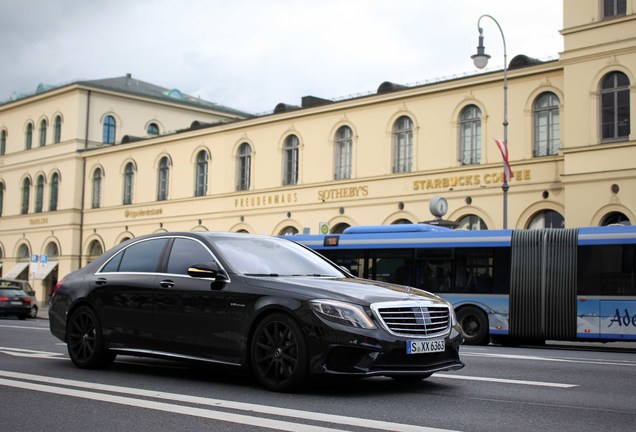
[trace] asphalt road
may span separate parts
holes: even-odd
[[[174,431],[336,431],[428,431],[441,430],[464,431],[636,431],[636,343],[596,347],[588,344],[572,344],[542,348],[462,347],[462,356],[467,366],[459,372],[436,374],[424,382],[406,386],[384,378],[361,380],[318,380],[300,394],[279,394],[264,390],[251,378],[231,371],[150,359],[120,356],[112,367],[99,371],[86,371],[75,368],[66,355],[66,346],[49,334],[48,321],[40,319],[23,321],[0,317],[0,431],[128,431],[141,432]]]

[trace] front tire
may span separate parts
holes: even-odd
[[[99,320],[95,312],[89,306],[81,306],[73,312],[68,322],[66,340],[69,356],[74,364],[78,367],[84,369],[94,369],[106,367],[114,361],[115,355],[107,350],[104,346],[103,336]]]
[[[297,389],[303,384],[308,374],[308,356],[305,341],[301,330],[297,323],[288,315],[277,313],[266,317],[257,325],[252,339],[250,356],[252,369],[257,378],[266,388],[276,391],[289,391]]]
[[[488,344],[489,336],[488,319],[486,315],[481,309],[471,306],[467,306],[457,310],[457,319],[462,329],[462,332],[465,339],[465,344],[472,345],[484,345]]]

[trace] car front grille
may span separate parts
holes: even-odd
[[[377,304],[372,307],[376,312],[387,330],[396,335],[402,336],[421,337],[429,337],[438,336],[449,331],[450,325],[450,310],[447,306],[441,305],[432,305],[415,302],[405,302],[398,304]]]

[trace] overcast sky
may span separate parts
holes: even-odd
[[[3,60],[0,64],[0,101],[6,101],[17,93],[32,93],[39,83],[58,85],[80,80],[116,77],[131,73],[133,77],[251,113],[271,112],[279,101],[299,106],[301,97],[307,95],[336,99],[374,92],[383,81],[413,84],[475,72],[470,56],[475,53],[478,35],[477,20],[483,14],[493,15],[502,27],[506,39],[509,62],[515,55],[523,54],[544,60],[557,59],[562,49],[562,0],[154,0],[0,0],[0,42]],[[496,23],[486,18],[481,21],[484,31],[486,51],[492,56],[488,69],[503,68],[503,42]]]

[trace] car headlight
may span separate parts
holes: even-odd
[[[310,308],[323,318],[341,324],[366,329],[375,329],[376,327],[364,310],[361,306],[334,300],[326,300],[318,299],[309,301]]]

